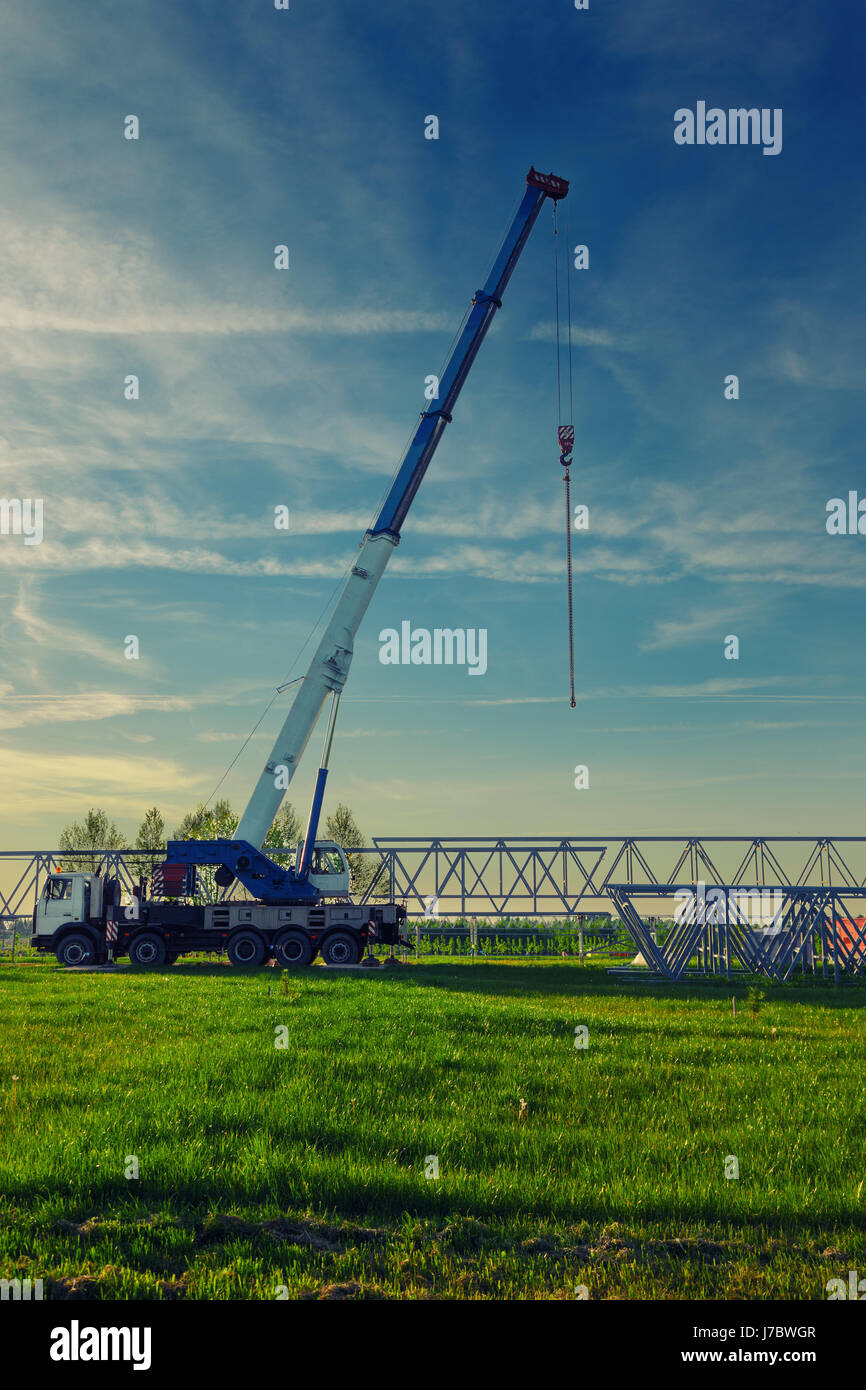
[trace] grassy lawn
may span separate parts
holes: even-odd
[[[71,974],[27,964],[0,967],[0,1276],[42,1278],[49,1297],[258,1299],[342,1297],[573,1298],[579,1284],[594,1298],[823,1298],[826,1280],[866,1266],[866,1095],[866,989],[860,983],[762,986],[765,996],[753,1014],[744,987],[621,985],[590,964],[436,963],[361,976],[314,969],[289,977],[271,969],[237,974],[220,965],[193,964],[151,973]],[[738,1160],[740,1178],[725,1178],[726,1157]],[[439,1178],[424,1176],[429,1155],[438,1158]],[[588,1047],[575,1048],[577,1026],[588,1028]]]

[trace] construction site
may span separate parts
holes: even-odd
[[[861,974],[866,958],[866,837],[599,837],[591,845],[556,836],[540,840],[481,836],[470,839],[375,839],[372,847],[352,851],[373,867],[362,875],[368,886],[355,900],[363,907],[381,898],[383,886],[405,909],[415,932],[432,929],[440,940],[450,920],[462,925],[475,918],[489,934],[510,930],[506,923],[522,921],[524,935],[540,925],[604,920],[620,925],[638,952],[645,979],[694,980],[703,976],[729,979],[752,975],[786,983],[797,971],[835,980]],[[50,874],[75,872],[75,851],[21,852],[0,852],[7,892],[0,892],[0,925],[29,938],[36,905]],[[117,880],[130,903],[140,875],[141,852],[129,850],[86,855],[98,877]],[[641,978],[628,966],[610,967],[613,975]],[[226,890],[217,891],[213,901],[227,901]]]
[[[168,840],[165,859],[154,857],[149,877],[131,878],[129,856],[115,850],[85,875],[50,850],[25,856],[21,872],[0,902],[3,923],[27,914],[34,924],[30,945],[68,967],[101,966],[127,955],[136,966],[158,966],[198,952],[225,951],[233,966],[260,966],[272,958],[288,967],[307,966],[317,957],[332,966],[378,965],[372,945],[408,949],[408,915],[435,903],[435,915],[542,917],[605,913],[623,925],[638,952],[631,964],[665,980],[746,973],[786,983],[797,970],[835,979],[860,972],[866,962],[864,841],[855,837],[627,836],[577,844],[569,838],[439,838],[395,844],[376,838],[365,889],[356,901],[344,847],[318,837],[339,710],[361,624],[494,318],[544,204],[552,205],[557,445],[563,480],[569,706],[576,709],[571,476],[575,450],[572,251],[561,257],[559,208],[569,195],[569,180],[533,168],[482,287],[474,293],[440,372],[428,378],[427,401],[388,490],[328,611],[306,674],[281,684],[229,766],[233,767],[277,697],[292,691],[290,708],[231,838]],[[324,713],[324,742],[303,842],[268,855],[263,849],[311,737]],[[402,622],[402,640],[395,629],[382,631],[381,664],[451,664],[472,645],[455,643],[452,630],[436,629],[438,655],[430,633]],[[487,671],[486,631],[483,663],[471,660],[469,675]],[[726,638],[726,654],[739,649],[739,638]],[[7,871],[21,857],[6,852]],[[565,247],[573,241],[565,221]]]

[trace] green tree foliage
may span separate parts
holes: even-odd
[[[346,852],[350,870],[351,889],[354,896],[359,897],[365,894],[379,871],[379,861],[373,856],[352,854],[351,851],[367,847],[367,841],[352,812],[346,805],[340,803],[332,814],[325,819],[325,837],[338,843]],[[374,897],[390,897],[392,892],[387,874],[381,874],[374,891]]]
[[[276,817],[264,843],[265,850],[274,861],[284,866],[288,866],[294,863],[296,847],[303,833],[300,818],[294,807],[289,803],[285,803]],[[273,852],[280,848],[286,848],[292,852],[288,854],[280,854]]]
[[[61,851],[95,851],[90,855],[77,857],[64,863],[65,869],[94,872],[98,867],[102,856],[97,852],[123,848],[127,839],[102,808],[90,808],[82,823],[73,822],[64,827],[59,836],[58,846]]]
[[[354,849],[366,847],[366,839],[359,827],[351,810],[341,802],[332,814],[327,817],[325,825],[326,837],[337,842],[347,851]]]
[[[222,799],[210,807],[200,804],[185,816],[176,830],[172,838],[180,840],[207,840],[232,837],[238,822],[238,816],[227,799]]]
[[[166,829],[164,819],[158,808],[152,807],[146,813],[137,833],[135,848],[144,851],[160,852],[166,848]]]
[[[155,861],[151,856],[155,854],[163,854],[166,847],[166,828],[164,819],[158,808],[152,807],[146,813],[139,827],[135,843],[136,850],[147,852],[147,857],[133,858],[130,862],[130,866],[136,875],[150,876]]]
[[[222,799],[209,808],[201,804],[184,817],[173,838],[178,839],[200,839],[233,838],[240,819],[228,800]],[[291,803],[286,803],[277,815],[265,840],[265,848],[290,848],[296,845],[301,834],[301,827],[298,815]]]

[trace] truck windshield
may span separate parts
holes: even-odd
[[[68,878],[52,878],[47,881],[45,889],[45,898],[49,900],[56,900],[68,898],[72,897],[72,880]]]

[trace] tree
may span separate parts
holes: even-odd
[[[71,822],[60,832],[58,846],[61,851],[94,851],[88,856],[81,856],[69,861],[69,869],[96,872],[104,851],[122,848],[126,842],[126,838],[102,808],[90,808],[83,823]]]
[[[325,830],[328,838],[337,842],[346,850],[362,848],[366,847],[366,839],[359,827],[351,810],[341,802],[332,814],[326,818]]]
[[[222,799],[209,808],[201,803],[184,817],[172,838],[180,840],[199,839],[207,840],[221,838],[231,839],[234,834],[238,821],[238,817],[228,800]]]
[[[166,828],[163,816],[156,807],[152,807],[146,813],[137,833],[135,848],[148,856],[131,859],[130,865],[135,874],[147,876],[151,874],[155,861],[153,855],[164,854],[166,846]]]
[[[164,850],[166,846],[165,821],[158,808],[152,807],[146,813],[137,833],[135,847],[141,851],[160,852]]]
[[[380,868],[373,856],[353,854],[349,851],[365,848],[368,843],[352,812],[346,805],[340,803],[332,814],[325,819],[325,836],[338,844],[346,851],[349,864],[352,893],[361,897],[368,891]],[[391,896],[390,882],[386,873],[378,879],[374,893],[376,897]]]
[[[295,848],[303,833],[300,819],[294,807],[289,803],[284,803],[264,841],[264,849],[274,861],[284,866],[293,865],[295,858]],[[291,854],[280,854],[272,852],[281,848],[291,849]]]

